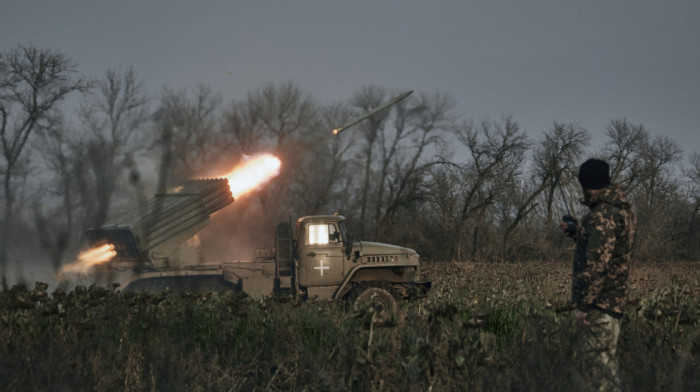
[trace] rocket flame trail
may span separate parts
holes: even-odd
[[[66,278],[66,274],[71,273],[75,274],[86,273],[92,267],[98,264],[106,263],[112,259],[117,253],[115,250],[114,245],[110,244],[107,244],[92,248],[86,251],[82,252],[78,255],[78,261],[64,265],[59,271],[57,275],[59,281]]]
[[[235,198],[251,190],[268,181],[279,174],[279,170],[282,162],[276,157],[268,154],[254,157],[237,167],[232,171],[222,176],[227,178],[232,193]]]

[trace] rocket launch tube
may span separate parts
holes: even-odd
[[[154,199],[149,212],[144,218],[144,222],[148,222],[148,219],[154,219],[149,233],[145,233],[149,238],[147,247],[152,248],[176,236],[187,228],[193,227],[200,223],[207,221],[211,214],[235,201],[232,196],[226,179],[216,179],[214,180],[198,180],[185,183],[179,192],[159,195],[163,199],[159,200]],[[155,203],[162,202],[158,216],[153,216],[156,212]]]

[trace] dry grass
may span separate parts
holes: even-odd
[[[431,263],[423,271],[434,284],[428,298],[403,304],[403,316],[392,327],[366,328],[372,314],[346,312],[342,304],[314,301],[301,303],[287,299],[252,300],[237,293],[186,295],[178,298],[166,293],[150,295],[117,294],[95,287],[48,294],[42,284],[31,290],[5,287],[0,295],[0,377],[8,390],[365,390],[398,391],[446,390],[586,390],[585,382],[577,372],[576,329],[570,313],[553,311],[567,302],[570,282],[568,264],[509,264]],[[632,305],[624,321],[620,347],[624,378],[630,390],[700,390],[700,267],[696,262],[635,266],[632,278]]]
[[[491,287],[505,282],[517,284],[527,294],[556,303],[565,302],[569,300],[571,280],[571,262],[524,263],[520,264],[504,263],[446,263],[438,262],[424,265],[422,269],[426,278],[434,282],[436,287],[446,288]],[[689,283],[687,296],[697,300],[700,296],[700,262],[660,262],[656,263],[637,263],[632,266],[629,280],[631,301],[636,301],[654,291],[671,286],[680,279]]]

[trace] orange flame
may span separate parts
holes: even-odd
[[[279,170],[281,165],[281,161],[273,155],[265,154],[250,159],[230,172],[222,176],[228,179],[229,185],[232,193],[235,198],[251,190],[268,181],[279,174]]]
[[[107,262],[113,258],[117,253],[113,244],[107,244],[92,248],[86,251],[82,252],[78,255],[78,261],[64,265],[59,271],[58,276],[62,277],[69,273],[77,274],[82,273],[86,273],[90,267]]]

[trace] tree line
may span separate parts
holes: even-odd
[[[683,151],[671,137],[651,133],[644,125],[625,118],[610,119],[602,147],[591,146],[591,132],[574,123],[554,122],[549,129],[524,131],[513,117],[476,121],[457,116],[453,97],[444,93],[417,93],[335,137],[330,130],[386,101],[399,92],[376,85],[361,86],[347,101],[334,103],[321,102],[293,82],[269,84],[247,93],[246,98],[224,102],[219,93],[203,83],[180,90],[166,87],[151,95],[133,67],[110,69],[97,81],[80,77],[76,63],[59,51],[23,46],[0,52],[0,90],[1,192],[0,267],[12,262],[26,262],[23,249],[40,249],[33,255],[50,261],[54,269],[71,260],[84,244],[84,230],[103,225],[157,193],[188,179],[219,175],[248,156],[270,151],[283,161],[280,175],[253,194],[242,197],[216,217],[217,228],[204,230],[205,243],[230,239],[258,247],[270,246],[273,223],[300,216],[338,212],[348,218],[348,225],[357,238],[399,244],[417,249],[424,259],[463,261],[516,261],[570,259],[570,244],[561,233],[558,220],[570,209],[579,218],[585,213],[576,176],[578,165],[591,156],[609,161],[612,181],[625,187],[639,218],[635,254],[636,260],[697,260],[700,255],[700,153]],[[62,108],[61,102],[71,95],[80,102],[75,114]]]

